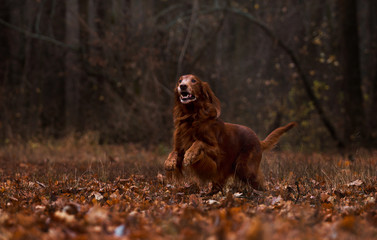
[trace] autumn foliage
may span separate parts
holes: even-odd
[[[21,145],[10,145],[2,147],[0,151],[0,239],[183,239],[374,239],[377,235],[376,154],[361,152],[349,159],[338,155],[318,154],[311,155],[273,152],[266,155],[262,161],[262,168],[265,175],[267,191],[263,192],[253,190],[237,182],[229,183],[223,192],[209,197],[202,195],[211,186],[199,185],[191,178],[181,183],[167,182],[162,171],[162,164],[166,156],[166,149],[162,146],[147,150],[136,146],[119,146],[99,145],[90,137],[76,139],[72,137],[65,140],[40,143],[31,142]]]

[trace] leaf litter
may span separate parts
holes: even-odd
[[[209,185],[199,185],[192,180],[181,183],[167,180],[162,172],[162,165],[165,155],[158,153],[141,150],[133,150],[130,157],[127,150],[113,150],[109,152],[117,161],[106,164],[96,155],[90,156],[89,152],[99,152],[92,149],[85,154],[79,150],[71,154],[79,156],[75,160],[65,158],[46,161],[37,159],[53,159],[54,154],[65,154],[57,151],[48,156],[31,156],[30,159],[9,158],[9,152],[0,152],[1,167],[0,176],[0,239],[193,239],[290,239],[294,238],[327,239],[372,239],[377,237],[377,196],[376,192],[377,180],[376,175],[355,171],[356,167],[362,170],[362,166],[346,165],[349,175],[340,177],[337,172],[322,174],[320,170],[311,174],[301,172],[296,169],[271,169],[272,173],[266,175],[266,192],[256,191],[235,181],[227,185],[223,192],[212,196],[205,196],[204,192],[209,191]],[[326,165],[321,157],[316,156],[308,165],[322,163]],[[303,156],[289,155],[297,163],[303,164]],[[335,157],[333,167],[340,171],[338,161]],[[267,157],[265,166],[272,165],[272,159]],[[276,172],[287,171],[286,176],[280,177]],[[83,155],[92,160],[77,160]],[[375,161],[365,160],[365,164],[375,164]],[[279,161],[288,157],[281,153]],[[136,159],[139,165],[135,167]]]

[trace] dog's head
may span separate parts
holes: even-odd
[[[202,83],[200,79],[194,75],[189,74],[191,75],[184,75],[180,77],[177,83],[176,90],[177,91],[179,95],[179,99],[182,104],[187,104],[198,100],[199,96],[201,92],[201,87]]]
[[[186,105],[195,105],[198,107],[203,106],[207,106],[209,105],[216,110],[216,117],[220,116],[220,102],[211,89],[208,83],[201,81],[197,76],[190,74],[184,75],[179,78],[175,89],[176,100],[181,104]]]

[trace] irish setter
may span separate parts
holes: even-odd
[[[181,175],[183,168],[191,168],[195,174],[199,179],[207,181],[212,181],[212,191],[208,194],[213,194],[219,192],[225,184],[228,177],[233,175],[242,181],[251,185],[254,189],[263,190],[263,181],[259,171],[259,167],[261,160],[263,151],[273,147],[278,141],[281,135],[296,125],[296,123],[292,122],[282,127],[276,129],[268,135],[265,140],[260,141],[254,132],[248,127],[236,124],[226,123],[219,119],[220,113],[220,102],[207,83],[202,81],[196,76],[191,74],[182,76],[179,79],[175,89],[175,103],[173,114],[175,129],[173,150],[169,155],[164,164],[168,176]]]

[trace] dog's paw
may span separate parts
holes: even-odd
[[[168,171],[174,171],[176,167],[176,161],[165,161],[164,166],[165,170]]]
[[[177,160],[178,156],[177,152],[171,152],[168,157],[164,163],[164,167],[166,171],[174,171],[176,168],[177,164]]]
[[[183,165],[184,166],[186,167],[187,166],[191,165],[196,162],[196,160],[198,156],[198,152],[194,151],[187,151],[184,156]]]

